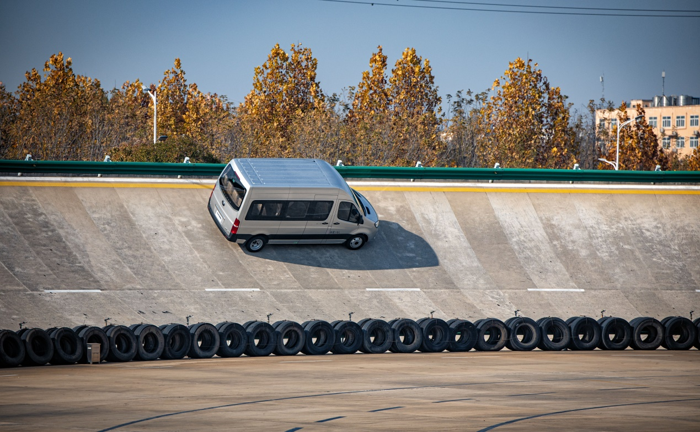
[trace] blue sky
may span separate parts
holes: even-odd
[[[251,89],[254,67],[262,64],[276,42],[286,49],[294,42],[310,47],[318,61],[318,78],[325,93],[340,92],[344,87],[356,86],[378,44],[383,46],[391,67],[406,47],[415,47],[419,55],[430,60],[441,96],[463,89],[486,90],[506,69],[510,60],[528,56],[539,63],[545,75],[579,108],[601,96],[600,75],[605,75],[605,97],[616,102],[637,98],[648,98],[661,93],[661,71],[666,70],[666,94],[689,94],[700,98],[700,18],[646,18],[534,15],[416,9],[331,3],[314,0],[205,1],[91,1],[1,0],[0,5],[0,80],[13,92],[24,79],[24,72],[34,67],[40,69],[51,54],[61,51],[73,59],[75,72],[100,79],[106,89],[138,78],[145,82],[157,82],[179,56],[190,82],[196,82],[203,91],[227,95],[231,101],[240,102]],[[590,0],[585,2],[566,0],[501,0],[516,4],[652,9],[700,9],[698,0]],[[377,3],[430,4],[404,0],[377,0]]]

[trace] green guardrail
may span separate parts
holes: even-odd
[[[339,166],[335,167],[344,178],[440,180],[483,180],[506,181],[597,182],[643,183],[700,183],[700,172],[692,171],[628,171],[594,170],[524,169],[455,168]],[[0,173],[11,174],[24,174],[115,175],[151,176],[217,177],[221,172],[226,164],[162,163],[128,162],[41,161],[0,160]]]

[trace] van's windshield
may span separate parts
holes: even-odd
[[[366,210],[364,205],[363,205],[361,200],[360,197],[365,198],[361,194],[354,189],[350,188],[354,195],[354,198],[358,207],[360,208],[364,216],[367,213],[368,209]]]
[[[230,164],[225,169],[219,179],[219,183],[222,191],[228,202],[237,210],[239,210],[245,196],[246,190],[244,186],[238,182],[237,177]]]

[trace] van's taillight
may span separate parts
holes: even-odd
[[[215,184],[212,190],[211,190],[209,199],[211,200],[211,198],[215,189],[216,189],[216,184]]]
[[[238,219],[236,218],[233,223],[230,234],[232,235],[236,234],[240,223]]]

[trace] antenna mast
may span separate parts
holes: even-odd
[[[662,96],[665,96],[665,71],[662,71]]]
[[[604,100],[604,75],[602,76],[600,76],[601,87],[602,89],[601,99]]]

